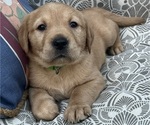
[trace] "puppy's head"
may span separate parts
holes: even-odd
[[[18,36],[20,44],[31,60],[33,60],[45,67],[51,66],[53,65],[58,66],[75,63],[76,62],[80,60],[84,57],[86,53],[90,52],[90,48],[92,40],[91,39],[91,34],[84,18],[81,12],[76,10],[69,6],[63,4],[55,3],[50,3],[43,6],[32,12],[26,17],[21,26],[18,32]]]

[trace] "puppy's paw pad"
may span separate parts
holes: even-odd
[[[64,116],[65,120],[71,123],[76,123],[80,121],[85,119],[91,115],[91,107],[87,105],[76,105],[72,106],[69,106],[66,110]]]

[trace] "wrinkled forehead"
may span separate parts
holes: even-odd
[[[56,22],[65,21],[72,20],[72,18],[77,21],[81,19],[81,15],[78,11],[71,7],[66,5],[60,4],[49,4],[45,5],[37,9],[37,10],[32,13],[31,14],[31,15],[34,21],[35,18],[35,23],[41,22],[42,20],[42,22],[46,21],[50,23],[50,22],[54,22],[52,23]]]
[[[42,13],[46,12],[44,13],[51,15],[49,16],[53,16],[57,17],[57,16],[61,18],[62,16],[62,18],[69,15],[73,13],[76,13],[76,10],[73,8],[67,5],[55,3],[56,4],[52,3],[53,4],[47,4],[43,6],[40,8],[39,9],[39,14],[40,12]]]

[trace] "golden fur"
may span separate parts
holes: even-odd
[[[99,70],[104,62],[106,57],[105,52],[108,47],[112,47],[110,50],[112,54],[120,54],[123,50],[119,37],[119,26],[128,26],[142,23],[145,21],[141,18],[135,17],[136,18],[131,18],[119,16],[105,10],[98,8],[94,8],[81,11],[76,10],[69,6],[63,4],[55,3],[50,3],[41,7],[27,15],[20,28],[18,34],[20,44],[28,56],[30,60],[29,67],[29,83],[30,87],[29,91],[29,95],[32,111],[34,115],[37,119],[51,120],[55,118],[58,114],[59,110],[58,106],[55,101],[69,98],[69,103],[67,109],[65,110],[64,117],[68,122],[77,122],[86,118],[91,114],[91,105],[96,99],[100,93],[105,87],[105,82],[103,77]],[[68,43],[67,53],[56,54],[56,49],[52,46],[52,42],[59,36],[67,39]],[[59,72],[57,75],[55,70],[51,70],[47,67],[52,66],[60,66]],[[70,24],[72,22],[77,22],[77,27],[71,27]],[[42,24],[47,27],[43,30],[41,30],[42,25],[39,29],[37,28]]]

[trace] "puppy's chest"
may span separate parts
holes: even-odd
[[[70,96],[70,94],[75,84],[75,81],[70,80],[69,82],[67,79],[68,78],[62,78],[61,76],[57,75],[56,75],[51,79],[50,80],[48,83],[45,84],[48,84],[49,87],[46,87],[45,85],[45,89],[47,89],[48,93],[53,96],[56,100],[60,100],[65,98],[69,98]]]
[[[71,94],[73,89],[80,84],[83,84],[84,83],[85,75],[77,74],[73,73],[75,72],[65,73],[61,73],[61,70],[59,74],[54,73],[56,72],[49,71],[51,72],[43,73],[45,74],[41,73],[40,72],[40,76],[38,72],[38,76],[37,76],[39,81],[36,81],[35,79],[34,86],[37,86],[46,90],[47,90],[47,92],[57,100],[66,99],[64,98],[69,98]]]
[[[84,77],[80,78],[77,76],[73,76],[70,74],[69,76],[63,77],[58,76],[54,77],[50,83],[49,82],[50,86],[49,91],[48,91],[50,95],[51,95],[57,100],[61,100],[66,98],[70,98],[71,94],[75,87],[77,87],[79,85],[84,83],[84,78],[82,78]]]
[[[50,85],[52,86],[48,88],[47,91],[51,97],[52,96],[55,100],[59,101],[64,99],[68,99],[70,96],[71,89],[66,88],[68,89],[66,89],[60,85],[57,85],[57,87],[52,85]]]
[[[67,98],[69,98],[71,94],[75,87],[84,83],[91,79],[90,77],[89,77],[92,71],[91,72],[90,63],[91,65],[90,61],[88,61],[84,63],[86,64],[82,64],[73,66],[68,66],[61,68],[58,74],[53,70],[46,69],[34,64],[30,65],[30,74],[29,72],[30,79],[29,77],[30,82],[30,86],[38,88],[44,89],[52,96],[57,100]]]

